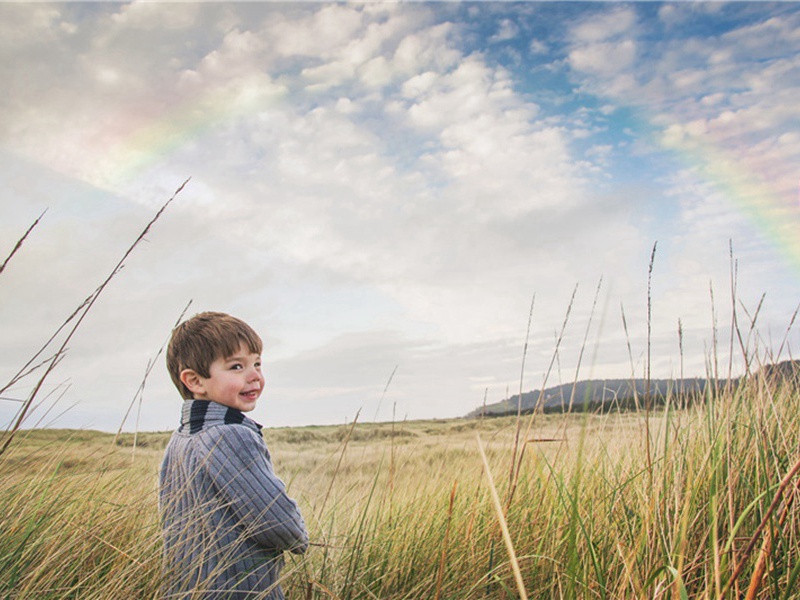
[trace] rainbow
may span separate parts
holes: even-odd
[[[257,75],[245,80],[232,81],[230,85],[206,91],[197,95],[188,92],[183,99],[159,114],[150,116],[147,120],[127,120],[125,125],[107,133],[102,143],[106,150],[103,157],[84,169],[83,176],[93,184],[108,189],[117,189],[130,183],[148,169],[158,164],[195,140],[210,134],[241,116],[263,112],[278,104],[286,94],[286,89],[273,83],[264,75]]]
[[[262,73],[245,79],[232,79],[227,85],[203,91],[201,82],[187,83],[183,100],[147,121],[128,120],[125,125],[109,132],[100,144],[107,149],[101,159],[94,158],[82,174],[84,179],[97,186],[113,190],[124,187],[147,171],[195,140],[209,134],[240,116],[262,113],[279,104],[286,96],[287,90]],[[644,117],[637,130],[649,132],[658,143],[717,189],[752,223],[764,237],[796,271],[800,274],[800,200],[792,182],[770,180],[756,175],[758,165],[749,160],[743,168],[744,158],[731,150],[724,150],[727,141],[715,140],[712,132],[691,133],[676,123],[671,129]],[[760,171],[769,172],[767,166]]]
[[[748,160],[743,156],[730,150],[723,150],[724,143],[712,143],[707,135],[672,135],[668,129],[660,134],[660,144],[697,172],[703,179],[711,184],[749,220],[765,238],[796,271],[800,274],[800,202],[793,184],[775,175],[772,181],[766,176],[758,174],[770,172],[768,165],[759,165],[757,160]]]

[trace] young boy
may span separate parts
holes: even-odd
[[[269,453],[260,433],[261,426],[243,414],[254,408],[264,386],[261,364],[262,340],[246,323],[224,313],[207,312],[198,314],[174,329],[167,349],[167,366],[171,377],[184,399],[180,426],[174,433],[166,449],[160,472],[159,499],[163,527],[165,565],[164,598],[238,599],[251,598],[278,600],[285,598],[279,583],[284,551],[303,553],[308,545],[308,534],[297,505],[287,494],[283,482],[274,474]]]

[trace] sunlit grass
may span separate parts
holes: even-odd
[[[155,497],[156,482],[153,467],[156,463],[153,456],[132,465],[130,458],[110,446],[111,436],[87,433],[36,431],[11,448],[0,460],[0,474],[3,482],[0,503],[0,596],[8,598],[121,598],[153,597],[159,584],[160,568],[160,538]]]
[[[755,379],[747,386],[687,411],[662,410],[650,417],[652,473],[645,458],[644,414],[634,412],[600,415],[537,416],[532,442],[528,440],[515,496],[505,514],[527,594],[533,598],[717,598],[800,448],[796,389]],[[489,492],[475,437],[480,434],[501,500],[507,493],[516,422],[512,417],[479,421],[412,422],[356,425],[349,435],[346,427],[325,427],[265,430],[280,475],[300,503],[315,543],[304,558],[288,557],[284,586],[290,598],[517,598],[517,590]],[[156,489],[157,469],[168,433],[140,435],[135,452],[130,434],[120,438],[92,432],[36,431],[19,440],[0,461],[3,489],[0,498],[0,589],[5,598],[157,598],[160,558]],[[792,505],[782,526],[773,528],[774,541],[759,598],[797,598],[799,519]],[[728,597],[743,597],[754,563],[753,557]]]

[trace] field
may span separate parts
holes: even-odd
[[[394,599],[561,598],[740,598],[752,585],[751,598],[800,598],[800,522],[791,473],[800,452],[799,400],[794,385],[754,377],[748,384],[688,410],[661,408],[656,412],[527,416],[480,420],[425,421],[264,430],[277,470],[301,505],[314,544],[304,558],[287,557],[284,584],[289,598]],[[90,431],[43,430],[20,433],[0,460],[0,594],[5,598],[151,598],[158,597],[160,552],[156,490],[157,467],[169,433],[151,433],[119,437]],[[484,448],[502,509],[495,509],[478,439]],[[499,515],[504,516],[516,561],[512,560],[501,530]],[[521,582],[513,574],[518,564]]]

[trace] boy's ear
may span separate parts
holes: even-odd
[[[197,372],[191,369],[185,369],[180,372],[179,377],[182,383],[195,395],[201,395],[205,393],[205,388],[203,384],[203,380]]]

